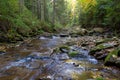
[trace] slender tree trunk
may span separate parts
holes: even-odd
[[[44,2],[46,1],[42,0],[41,1],[41,21],[45,21],[45,18],[44,13],[45,15],[44,8]]]
[[[41,19],[41,0],[37,0],[37,13],[38,19]]]
[[[46,6],[46,0],[44,0],[44,20],[47,21],[46,17],[47,15],[46,8],[47,4]]]
[[[53,28],[55,25],[54,26],[55,23],[55,0],[53,0],[53,15],[52,22]]]
[[[19,0],[19,9],[20,15],[23,11],[24,7],[24,0]]]
[[[32,3],[32,12],[34,15],[35,11],[35,0],[33,0]]]

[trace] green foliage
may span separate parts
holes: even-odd
[[[7,37],[10,41],[17,40],[21,39],[23,35],[24,36],[28,36],[40,33],[42,32],[41,30],[40,21],[26,8],[26,6],[23,7],[23,10],[21,14],[19,10],[20,7],[18,3],[20,3],[16,0],[4,0],[0,2],[0,25],[1,23],[0,27],[0,31],[7,34],[7,35],[4,36]]]
[[[101,51],[99,50],[110,48],[114,46],[112,45],[103,43],[96,46],[97,47],[92,48],[90,52],[91,54],[96,52],[97,51]]]
[[[89,4],[86,10],[87,11],[83,11],[83,9],[79,16],[80,22],[83,26],[91,25],[92,26],[96,26],[94,27],[99,26],[108,26],[119,29],[120,23],[119,25],[120,21],[120,10],[119,12],[120,8],[120,1],[116,0],[96,0],[97,2],[97,4],[95,5],[91,5],[92,3]]]
[[[11,31],[10,29],[6,35],[7,39],[8,37],[8,41],[15,42],[15,40],[23,40],[23,37],[19,34],[13,29]]]
[[[41,28],[42,30],[48,32],[53,32],[53,29],[52,24],[48,23],[44,21],[42,21],[40,22]]]
[[[120,50],[120,48],[119,50],[118,48],[114,50],[109,53],[105,60],[105,62],[109,61],[109,60],[113,55],[118,56],[118,54]]]
[[[96,41],[96,45],[97,45],[110,41],[112,41],[112,39],[107,38],[105,39]]]
[[[94,80],[105,80],[101,77],[99,77]]]

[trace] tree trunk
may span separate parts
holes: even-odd
[[[23,11],[24,7],[24,0],[19,0],[19,9],[20,15]]]
[[[55,0],[53,0],[53,15],[52,22],[53,28],[55,25],[54,26],[55,23]]]
[[[38,19],[41,19],[41,0],[37,0],[37,13]]]
[[[35,11],[35,0],[33,0],[32,3],[32,12],[34,15]]]
[[[41,21],[44,21],[44,0],[41,0]]]

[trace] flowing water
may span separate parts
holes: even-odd
[[[95,58],[89,55],[88,56],[89,50],[81,48],[81,47],[74,45],[69,46],[71,50],[76,51],[77,51],[81,54],[76,55],[78,56],[71,57],[66,53],[50,54],[54,51],[52,50],[64,44],[69,41],[70,43],[71,39],[73,41],[77,41],[78,38],[65,37],[63,38],[55,36],[49,37],[44,37],[42,36],[40,37],[32,40],[28,43],[23,43],[14,47],[7,49],[6,53],[1,53],[0,56],[0,80],[95,80],[95,78],[103,76],[102,77],[108,80],[120,80],[119,73],[118,73],[119,71],[113,68],[109,68],[104,66],[102,62],[98,62]],[[102,79],[97,79],[100,80]]]

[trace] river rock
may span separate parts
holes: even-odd
[[[65,53],[61,53],[63,54],[56,54],[52,55],[52,58],[56,60],[65,60],[69,59],[69,56]]]
[[[36,79],[39,80],[51,80],[51,78],[47,78],[43,77],[43,78]]]
[[[75,33],[70,33],[70,36],[73,37],[77,37],[79,36]]]
[[[112,48],[116,46],[118,46],[118,44],[114,43],[102,43],[104,44],[100,44],[91,49],[90,54],[91,55],[93,55],[95,52],[100,51],[104,49]]]
[[[81,29],[77,29],[70,32],[71,37],[72,36],[85,35],[89,32],[85,29],[83,28],[79,28]]]
[[[107,61],[106,61],[105,65],[108,66],[115,66],[119,68],[120,68],[120,57],[117,58],[117,56],[115,57],[111,56],[113,57],[109,57],[111,58]]]
[[[104,53],[102,52],[97,52],[92,56],[97,57],[98,57],[102,55]]]
[[[6,53],[4,51],[0,51],[0,55],[4,55]]]
[[[76,33],[79,35],[85,35],[89,32],[85,29],[82,29],[78,32]]]
[[[103,33],[104,31],[104,29],[99,27],[95,27],[97,28],[93,28],[93,32],[99,33]]]
[[[76,51],[72,51],[72,52],[67,53],[70,55],[68,56],[74,57],[80,53]]]
[[[105,65],[108,66],[115,66],[116,65],[115,62],[116,64],[116,59],[114,57],[110,57],[110,59],[105,62]]]
[[[69,58],[69,56],[65,53],[63,54],[61,54],[59,58],[62,60],[70,59]]]
[[[41,63],[38,61],[34,61],[30,63],[28,67],[27,65],[27,68],[34,69],[38,69],[39,68]]]
[[[118,59],[117,57],[116,63],[117,67],[119,67],[120,69],[120,56]]]
[[[70,47],[65,45],[66,46],[63,46],[59,47],[60,51],[64,53],[68,53],[70,51]]]
[[[69,37],[69,34],[60,34],[60,37]]]
[[[96,41],[95,44],[97,45],[107,42],[112,40],[108,38],[106,39],[104,39]]]
[[[95,57],[99,60],[105,60],[105,58],[106,58],[108,54],[102,54],[101,56],[97,57]]]
[[[67,41],[69,42],[66,42],[66,45],[71,46],[76,44],[76,42],[71,41]]]
[[[2,55],[6,53],[6,51],[7,47],[5,46],[0,46],[0,55]]]
[[[120,57],[120,49],[118,52],[118,56]]]
[[[84,47],[90,45],[87,43],[83,43],[80,45]]]

